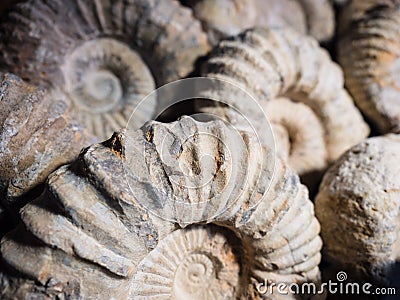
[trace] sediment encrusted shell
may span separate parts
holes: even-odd
[[[388,1],[380,0],[370,1],[353,1],[344,10],[342,18],[343,24],[339,34],[340,39],[338,48],[339,60],[344,70],[346,84],[357,105],[381,133],[393,132],[400,133],[400,35],[399,31],[400,25],[400,1],[392,0]]]
[[[314,39],[300,34],[290,29],[263,29],[259,28],[246,31],[238,36],[220,42],[204,65],[202,75],[229,81],[246,90],[256,98],[272,123],[277,144],[283,157],[287,156],[292,167],[301,175],[323,170],[328,164],[336,159],[346,150],[364,139],[370,133],[368,128],[343,86],[343,77],[340,68],[330,60],[328,53],[320,47]],[[207,107],[200,110],[221,115],[232,124],[240,122],[240,116],[230,109]],[[247,106],[237,94],[223,95],[225,102],[241,112],[246,112]],[[250,122],[257,127],[257,119]],[[246,113],[250,118],[255,113]]]
[[[72,99],[71,114],[102,140],[108,138],[114,131],[124,127],[139,101],[156,87],[185,76],[193,70],[196,59],[207,52],[208,48],[205,34],[201,30],[200,23],[192,17],[190,9],[181,6],[176,0],[149,1],[145,0],[125,1],[121,0],[89,1],[71,0],[65,1],[57,0],[53,1],[29,0],[15,6],[0,25],[0,64],[2,68],[16,74],[32,83],[58,88],[64,92]],[[141,106],[142,112],[136,114],[138,128],[146,121],[153,119],[156,112],[156,102],[145,106]]]
[[[194,16],[201,21],[211,43],[216,44],[221,39],[232,35],[236,35],[246,29],[257,27],[284,27],[289,26],[297,30],[302,33],[307,33],[313,36],[320,41],[327,41],[331,39],[334,33],[335,21],[334,11],[329,0],[267,0],[181,0],[182,3],[192,8]]]
[[[316,199],[316,213],[321,225],[321,232],[324,244],[325,259],[333,265],[336,270],[342,270],[365,280],[374,280],[383,284],[391,279],[389,273],[400,257],[400,135],[387,135],[368,139],[346,152],[329,170],[325,175]]]
[[[50,92],[40,89],[28,84],[15,75],[7,73],[0,73],[0,195],[0,199],[6,206],[10,206],[19,201],[40,184],[44,182],[48,175],[58,167],[75,159],[83,147],[90,143],[90,136],[71,119],[67,111],[68,102],[63,94],[55,91]]]
[[[67,296],[74,291],[75,297],[103,299],[225,299],[248,298],[248,289],[254,290],[253,283],[268,280],[275,282],[318,282],[321,241],[319,234],[319,224],[313,213],[313,205],[308,198],[307,189],[299,183],[299,179],[280,159],[275,162],[273,152],[261,147],[254,136],[245,132],[238,132],[221,121],[202,123],[186,117],[174,123],[166,124],[151,122],[135,132],[115,134],[109,141],[86,148],[75,163],[60,168],[49,177],[45,194],[24,207],[21,214],[24,224],[3,238],[1,248],[3,259],[11,266],[26,276],[38,282],[31,295],[46,293],[53,297],[59,294]],[[8,290],[17,289],[8,280]],[[26,279],[25,284],[34,284]]]

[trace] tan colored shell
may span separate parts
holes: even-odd
[[[16,76],[8,73],[0,73],[0,173],[0,199],[7,207],[16,205],[16,209],[24,197],[32,197],[35,193],[34,188],[44,182],[48,175],[58,167],[75,159],[80,150],[90,142],[88,134],[71,119],[67,111],[68,101],[61,93],[44,91],[26,83]]]
[[[188,75],[193,70],[196,59],[208,52],[208,44],[199,22],[193,18],[189,9],[181,6],[176,0],[163,0],[159,1],[137,0],[128,1],[120,0],[84,1],[76,0],[60,1],[29,0],[15,6],[0,23],[0,67],[16,74],[32,83],[60,89],[71,98],[71,115],[102,140],[108,138],[114,131],[124,127],[138,103],[156,87]],[[139,127],[146,121],[153,119],[156,113],[156,103],[140,106],[143,111],[136,114],[138,119],[132,120]]]
[[[278,98],[273,101],[266,102],[262,102],[261,105],[273,127],[273,131],[275,135],[275,139],[278,144],[277,151],[284,159],[288,161],[290,166],[299,174],[305,174],[319,170],[324,170],[328,162],[328,156],[325,144],[325,136],[323,125],[312,109],[308,106],[300,102],[294,102],[286,98]]]
[[[288,158],[292,167],[302,175],[316,171],[320,171],[336,159],[346,150],[364,139],[370,131],[343,86],[343,77],[340,68],[330,60],[327,52],[318,46],[317,42],[312,38],[301,35],[290,29],[252,29],[228,40],[221,41],[211,54],[202,71],[202,75],[229,81],[245,89],[257,99],[273,125],[275,137],[281,155]],[[228,104],[237,108],[239,112],[246,112],[247,104],[241,102],[241,97],[237,95],[224,95]],[[221,113],[222,108],[217,108],[216,114],[222,114],[231,123],[237,123],[239,119],[231,109]],[[202,108],[203,111],[211,112],[214,108]],[[255,112],[245,114],[251,117]],[[252,122],[257,127],[257,119]],[[291,98],[284,100],[280,97]]]
[[[61,168],[50,176],[44,194],[23,208],[21,216],[24,224],[1,241],[1,253],[6,262],[24,275],[38,282],[31,295],[70,296],[86,298],[108,299],[221,299],[250,298],[248,288],[254,290],[253,283],[264,282],[265,278],[275,282],[319,282],[319,268],[321,241],[319,237],[319,224],[313,213],[313,204],[308,198],[307,189],[299,183],[299,178],[279,159],[274,165],[274,156],[268,149],[258,146],[255,137],[245,132],[239,132],[219,121],[204,123],[186,117],[176,122],[168,124],[153,122],[130,134],[117,133],[109,141],[86,148],[75,163]],[[10,283],[6,289],[25,293]],[[23,289],[33,282],[26,281]]]
[[[316,199],[316,213],[322,227],[321,232],[324,243],[325,258],[337,269],[356,275],[365,280],[372,280],[382,283],[391,279],[389,273],[400,256],[400,183],[399,179],[400,169],[400,135],[387,135],[380,137],[370,138],[349,150],[333,165],[325,175]]]
[[[343,67],[347,86],[357,105],[381,133],[393,132],[400,133],[400,35],[399,31],[400,25],[400,1],[394,0],[384,1],[386,0],[351,1],[344,11],[342,17],[342,27],[340,31],[339,52],[339,61]]]
[[[208,35],[209,39],[212,44],[217,44],[219,40],[228,36],[236,35],[244,30],[255,27],[285,27],[289,26],[297,30],[302,33],[307,33],[313,36],[320,41],[327,41],[331,39],[334,33],[335,21],[334,11],[329,0],[232,0],[182,0],[181,2],[192,8],[195,17],[201,21]]]

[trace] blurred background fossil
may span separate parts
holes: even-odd
[[[333,37],[335,25],[335,17],[333,8],[329,0],[225,0],[181,0],[182,3],[192,8],[195,17],[201,21],[204,29],[207,33],[209,39],[212,44],[217,44],[219,40],[229,36],[236,35],[247,29],[255,27],[290,27],[295,29],[304,34],[309,34],[315,37],[319,42],[327,42]]]
[[[339,28],[338,58],[344,70],[346,85],[359,108],[374,125],[381,134],[391,132],[400,133],[400,14],[400,1],[394,0],[387,1],[383,0],[353,0],[343,11]]]
[[[256,98],[272,123],[279,153],[282,157],[287,159],[291,165],[311,188],[315,189],[322,172],[345,151],[365,138],[369,134],[369,129],[343,86],[343,75],[340,67],[331,60],[328,53],[320,47],[315,39],[298,33],[291,29],[266,29],[256,28],[245,32],[237,36],[221,41],[214,49],[203,66],[202,75],[229,81],[246,90]],[[231,108],[206,106],[199,109],[222,116],[236,126],[240,118]],[[241,98],[236,95],[224,95],[227,102],[240,111],[246,111],[247,104],[241,102]],[[253,120],[252,125],[257,126],[257,120]],[[216,102],[213,106],[222,106]]]
[[[367,139],[344,154],[329,170],[325,175],[316,199],[316,213],[321,223],[321,233],[324,243],[324,257],[336,271],[343,270],[362,281],[383,284],[396,284],[390,276],[396,267],[399,275],[398,265],[396,263],[400,257],[400,183],[399,179],[400,169],[400,135],[388,135]]]
[[[21,77],[32,84],[59,89],[71,99],[71,114],[92,133],[101,140],[109,136],[115,131],[125,126],[132,112],[140,101],[156,87],[188,75],[194,69],[196,60],[208,51],[206,35],[202,31],[199,21],[194,19],[189,9],[182,6],[176,0],[163,0],[155,2],[145,0],[123,1],[67,1],[55,0],[50,2],[38,0],[28,0],[13,7],[2,19],[0,26],[0,67]],[[143,112],[137,115],[138,120],[133,120],[139,126],[155,117],[157,107],[142,107]]]

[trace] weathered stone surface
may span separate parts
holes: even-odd
[[[0,73],[0,190],[0,200],[5,206],[18,209],[21,201],[25,201],[28,193],[38,194],[34,189],[44,182],[47,176],[58,167],[75,159],[80,150],[90,142],[90,137],[82,128],[72,120],[68,112],[68,100],[63,94],[56,91],[47,91],[39,89],[22,81],[19,77],[8,73]]]
[[[345,153],[329,170],[324,177],[319,193],[316,199],[316,213],[322,227],[321,232],[324,243],[325,258],[338,270],[343,270],[362,279],[382,283],[390,282],[390,273],[400,257],[400,182],[399,178],[400,170],[400,135],[388,135],[368,139]]]
[[[319,282],[319,268],[321,241],[318,234],[320,228],[306,189],[292,171],[268,149],[261,146],[250,133],[237,131],[220,121],[202,123],[186,117],[174,123],[166,124],[151,122],[134,132],[117,133],[108,141],[88,147],[74,163],[60,168],[49,177],[44,194],[24,207],[22,211],[23,224],[15,231],[5,236],[1,243],[1,251],[4,261],[22,275],[36,280],[35,290],[46,288],[51,283],[61,293],[78,293],[81,298],[111,299],[204,299],[208,297],[220,299],[250,298],[256,281],[263,282],[265,278],[277,282]],[[5,293],[4,298],[9,299],[11,294]]]

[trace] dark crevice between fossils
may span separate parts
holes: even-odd
[[[125,158],[125,149],[123,145],[123,135],[121,132],[117,132],[113,134],[111,138],[101,143],[104,146],[110,149],[112,152],[113,153],[122,160]]]

